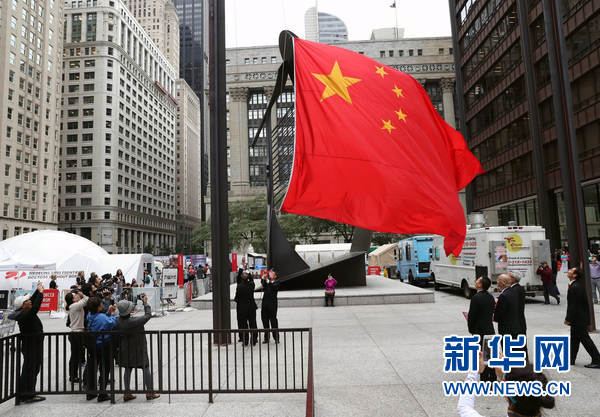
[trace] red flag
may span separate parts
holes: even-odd
[[[445,237],[446,253],[460,254],[466,231],[466,223],[457,191],[463,188],[479,173],[483,172],[479,163],[469,150],[462,136],[440,117],[422,86],[412,77],[357,53],[341,48],[307,41],[296,38],[294,42],[296,103],[296,139],[294,165],[287,194],[282,205],[282,211],[332,220],[380,232],[397,233],[435,233]]]

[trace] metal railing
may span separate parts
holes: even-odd
[[[307,415],[313,415],[312,344],[312,329],[307,328],[279,329],[275,332],[263,329],[235,330],[185,330],[147,331],[143,333],[89,332],[62,332],[31,336],[18,334],[0,339],[0,403],[15,398],[16,404],[33,395],[82,394],[108,396],[111,402],[115,402],[115,395],[128,393],[193,394],[208,394],[211,403],[214,395],[222,393],[307,393]],[[39,358],[40,366],[36,383],[32,390],[27,388],[27,383],[19,383],[20,370],[24,359],[23,351],[27,351],[30,358]],[[125,374],[131,372],[130,389],[126,389]],[[151,377],[145,381],[143,368],[147,365]],[[77,353],[79,344],[86,352]],[[270,339],[268,344],[262,342],[266,336]]]

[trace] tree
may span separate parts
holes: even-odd
[[[374,232],[371,241],[373,245],[379,246],[390,243],[396,243],[403,239],[404,239],[412,235],[400,234],[382,233],[378,232]]]
[[[238,249],[242,250],[251,245],[253,246],[255,251],[261,253],[266,252],[266,228],[267,208],[266,195],[260,195],[251,200],[231,202],[228,204],[229,226],[229,244],[230,250]],[[210,219],[202,223],[194,230],[193,239],[193,245],[202,246],[205,241],[211,240],[211,224]]]

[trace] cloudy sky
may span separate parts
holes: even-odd
[[[227,47],[239,47],[277,44],[278,35],[282,29],[290,29],[299,36],[304,38],[304,15],[307,9],[315,5],[316,0],[226,0]],[[318,0],[319,11],[336,15],[347,24],[350,40],[360,40],[369,39],[372,29],[384,27],[394,27],[396,17],[394,9],[390,7],[394,0]],[[405,27],[405,37],[450,36],[449,8],[447,0],[397,0],[397,11],[398,27]]]

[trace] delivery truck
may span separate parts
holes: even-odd
[[[444,239],[438,236],[434,238],[432,253],[431,279],[434,283],[436,289],[441,285],[461,288],[465,297],[470,298],[475,290],[475,281],[479,276],[488,276],[492,282],[492,291],[498,292],[497,283],[498,276],[513,271],[519,272],[522,278],[520,282],[528,296],[543,295],[543,285],[541,279],[536,273],[538,267],[544,261],[551,265],[551,259],[549,242],[546,238],[544,228],[540,226],[500,226],[498,227],[482,227],[468,230],[466,236],[460,256],[445,256],[444,246]]]
[[[430,265],[432,254],[432,247],[434,239],[433,235],[426,235],[424,236],[415,236],[401,240],[398,245],[397,277],[402,281],[406,280],[411,284],[426,284],[431,281]]]

